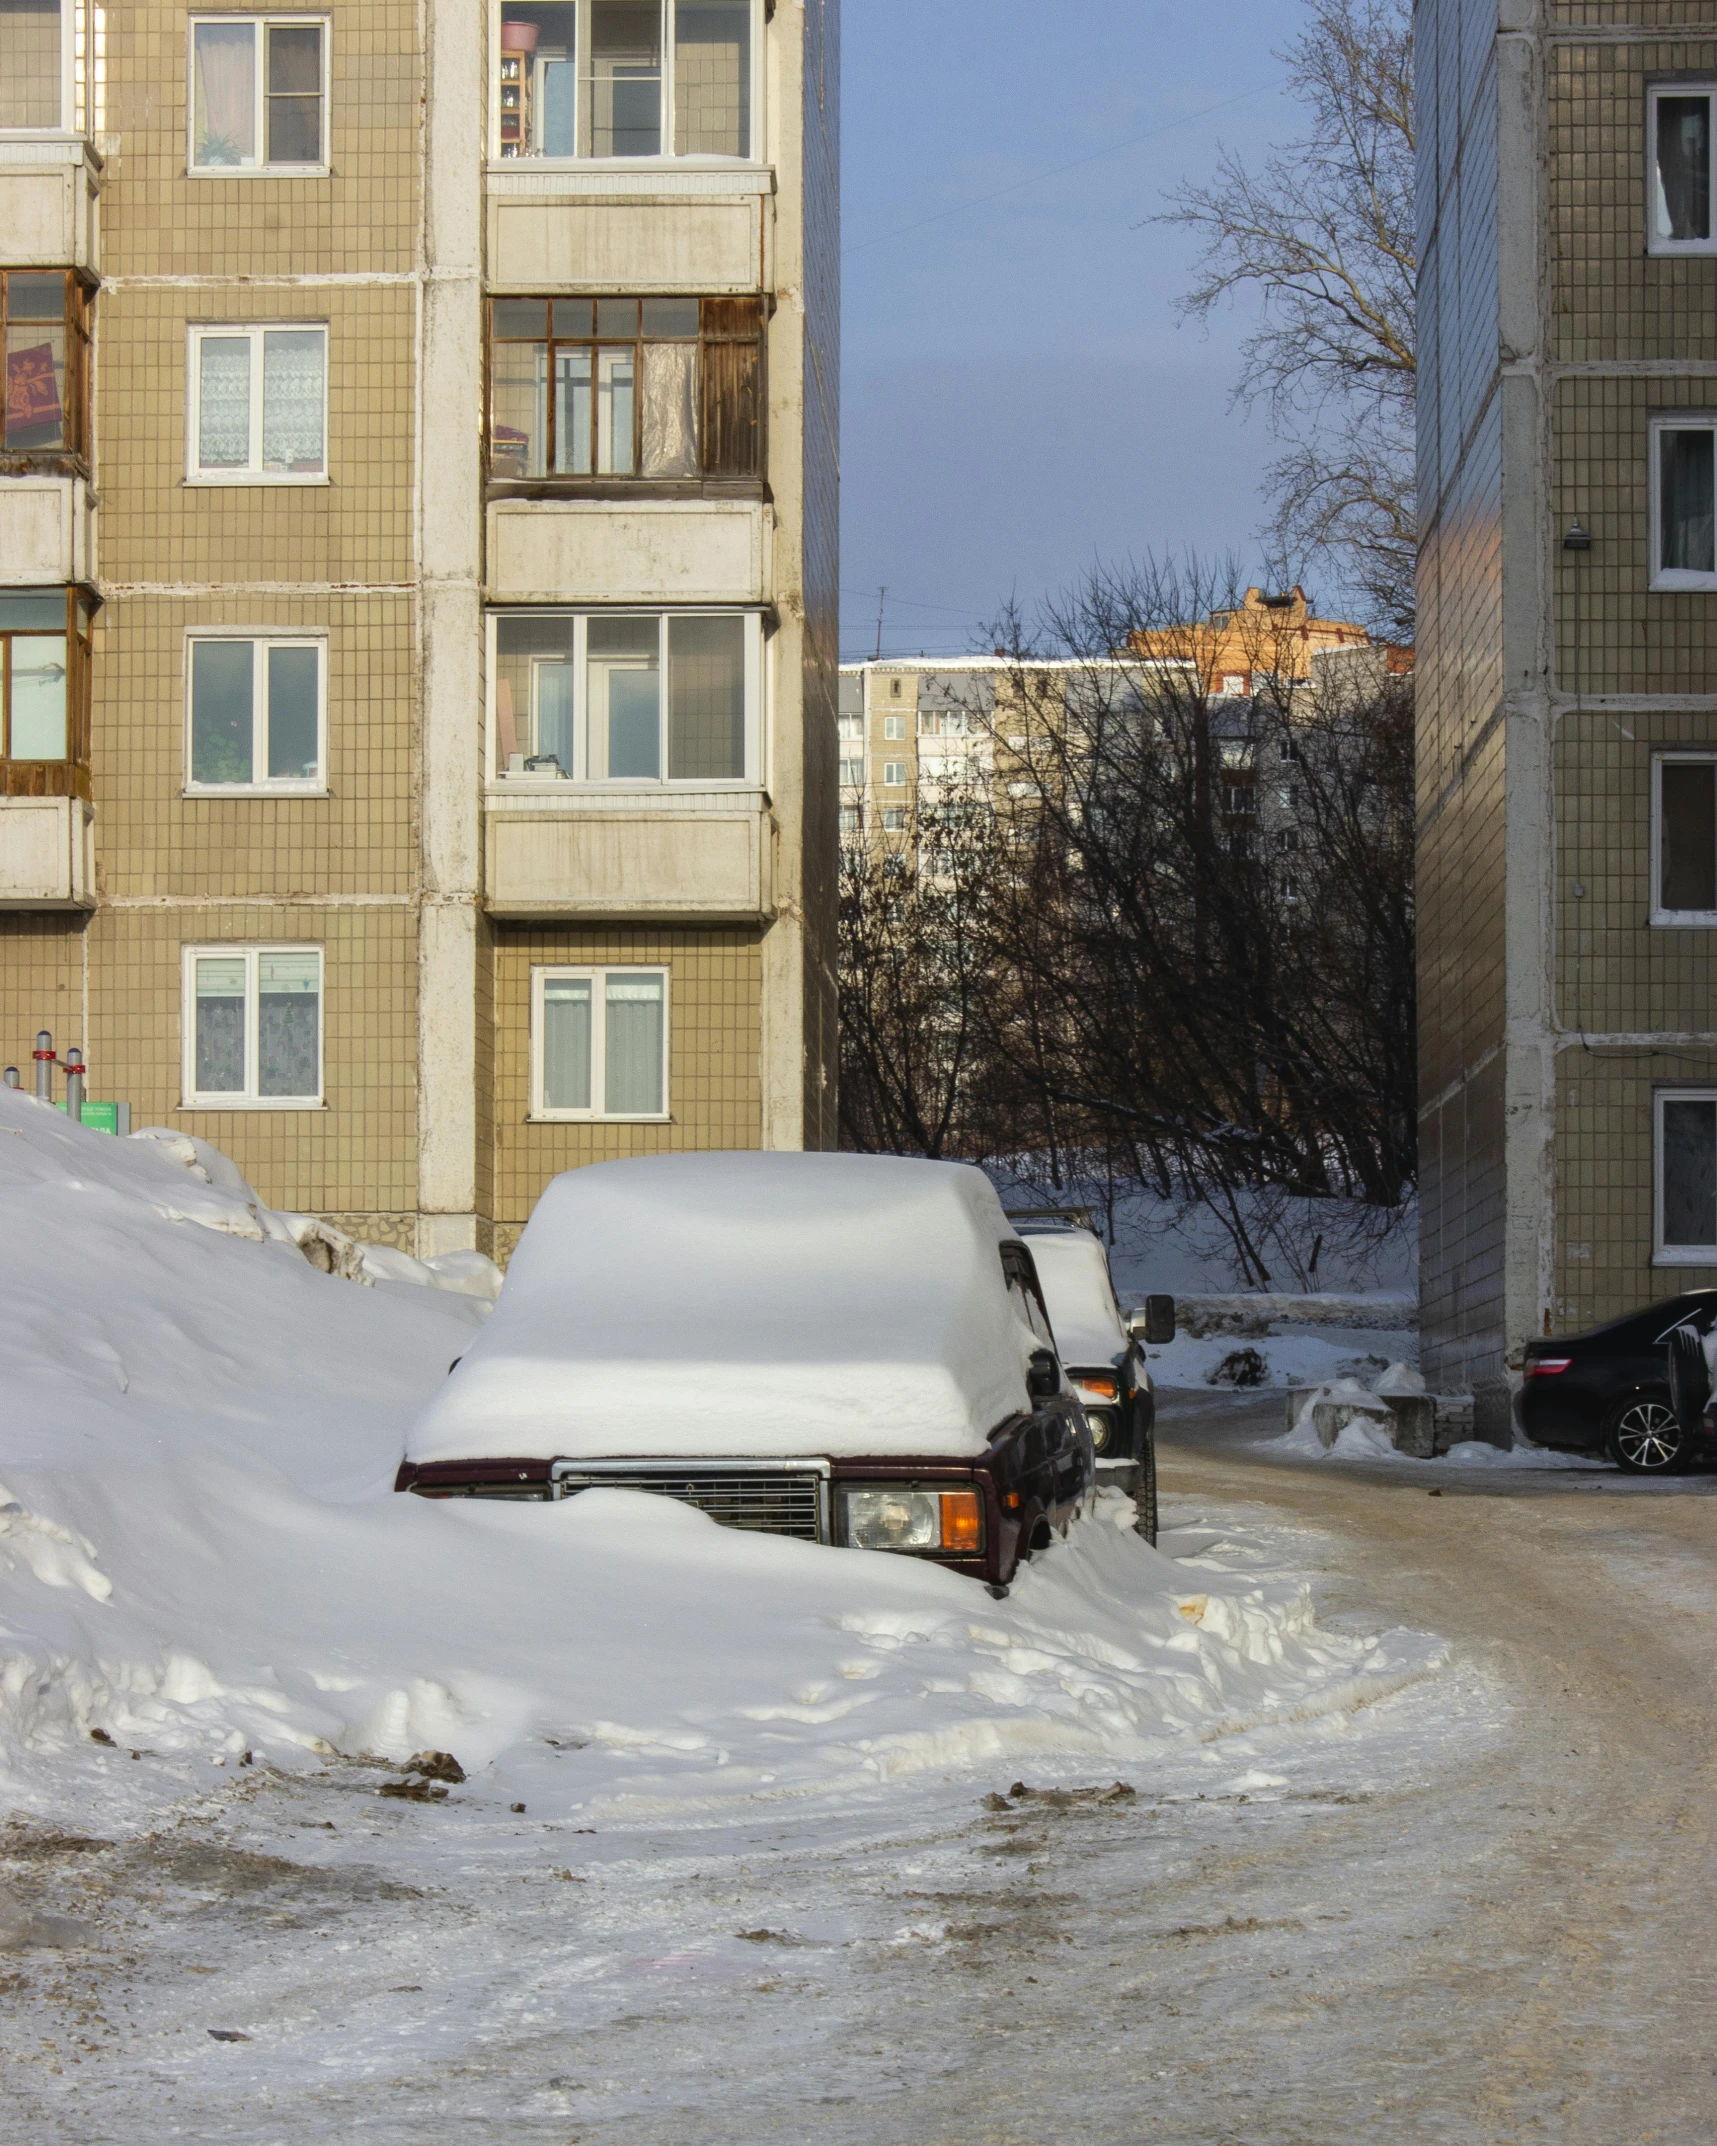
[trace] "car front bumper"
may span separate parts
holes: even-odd
[[[1019,1494],[1000,1486],[991,1467],[930,1458],[722,1458],[590,1460],[511,1458],[417,1463],[401,1461],[394,1488],[433,1500],[474,1499],[548,1503],[600,1487],[640,1490],[694,1505],[722,1526],[845,1548],[841,1491],[846,1488],[885,1487],[924,1492],[976,1491],[981,1518],[979,1546],[973,1555],[941,1549],[891,1549],[888,1554],[915,1556],[996,1586],[1017,1562],[1021,1521]]]

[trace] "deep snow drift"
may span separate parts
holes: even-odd
[[[1124,1529],[1127,1507],[1107,1499],[997,1604],[969,1581],[907,1560],[736,1534],[667,1501],[605,1490],[549,1507],[427,1502],[390,1491],[405,1431],[485,1316],[478,1299],[382,1281],[371,1288],[312,1270],[284,1230],[236,1227],[249,1188],[204,1184],[156,1142],[103,1137],[11,1092],[0,1094],[0,1774],[11,1806],[123,1827],[252,1754],[291,1769],[370,1752],[398,1761],[429,1746],[454,1752],[473,1776],[464,1796],[528,1800],[533,1813],[691,1814],[744,1799],[875,1787],[913,1772],[1072,1753],[1129,1761],[1246,1726],[1347,1708],[1423,1673],[1440,1651],[1414,1634],[1362,1640],[1318,1630],[1302,1586],[1176,1564]]]

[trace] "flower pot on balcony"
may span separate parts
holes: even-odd
[[[533,22],[504,20],[501,29],[501,49],[505,52],[529,55],[536,51],[539,38],[539,25]]]

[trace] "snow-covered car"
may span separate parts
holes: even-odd
[[[1105,1246],[1081,1210],[1041,1213],[1013,1217],[1032,1252],[1066,1375],[1083,1401],[1092,1429],[1098,1481],[1115,1485],[1134,1497],[1140,1532],[1154,1544],[1157,1532],[1155,1389],[1138,1342],[1118,1309]],[[1174,1338],[1173,1298],[1149,1298],[1150,1340],[1165,1342]]]
[[[553,1179],[524,1230],[493,1313],[410,1434],[395,1488],[422,1496],[556,1501],[600,1485],[668,1494],[736,1528],[925,1557],[1004,1589],[1023,1558],[1065,1531],[1094,1486],[1094,1447],[1084,1408],[1063,1376],[1031,1249],[1009,1223],[988,1180],[972,1166],[870,1156],[748,1152],[655,1157],[591,1166]]]

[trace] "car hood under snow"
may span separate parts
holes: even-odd
[[[1015,1236],[987,1179],[973,1166],[897,1158],[793,1153],[736,1153],[646,1158],[587,1167],[555,1178],[544,1193],[518,1246],[494,1312],[407,1440],[407,1459],[846,1455],[967,1455],[980,1452],[1001,1421],[1029,1407],[1025,1373],[1037,1340],[1007,1293],[997,1246]]]

